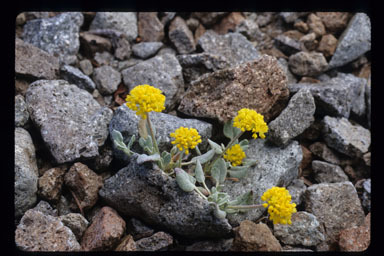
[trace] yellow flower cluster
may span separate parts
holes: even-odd
[[[264,132],[265,134],[268,130],[268,126],[264,121],[264,117],[260,114],[253,110],[245,108],[244,108],[240,110],[239,110],[237,115],[234,119],[233,125],[243,131],[252,131],[253,133],[252,137],[255,139],[258,137],[256,133],[259,133],[260,138],[264,139],[265,137]]]
[[[291,215],[296,212],[296,203],[291,203],[291,196],[288,190],[282,187],[273,187],[268,190],[261,196],[261,200],[269,202],[262,204],[266,209],[269,205],[268,212],[270,215],[270,220],[272,220],[274,224],[292,224],[291,219]]]
[[[175,144],[176,144],[178,148],[180,151],[185,150],[185,154],[189,154],[189,149],[191,149],[195,148],[197,144],[202,142],[200,135],[199,135],[197,130],[193,128],[189,128],[181,127],[177,129],[176,128],[175,132],[170,134],[171,138],[172,137],[176,139],[170,143]]]
[[[131,110],[136,111],[136,115],[140,116],[144,119],[148,118],[147,117],[147,113],[152,112],[150,111],[160,112],[165,109],[165,96],[163,95],[161,90],[152,86],[146,84],[144,85],[138,85],[131,90],[129,95],[127,95],[126,100],[126,106],[130,108]]]
[[[242,165],[242,161],[246,156],[245,152],[242,149],[239,144],[235,144],[225,152],[224,156],[224,160],[225,159],[231,162],[232,166]]]

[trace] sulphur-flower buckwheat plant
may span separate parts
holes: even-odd
[[[134,153],[138,155],[136,160],[139,164],[150,161],[157,165],[162,172],[176,179],[178,186],[185,192],[195,191],[200,197],[206,200],[209,204],[214,206],[214,215],[218,218],[225,218],[227,214],[235,214],[255,208],[263,207],[263,205],[253,205],[254,197],[252,190],[232,200],[228,194],[221,191],[227,179],[237,181],[247,175],[250,167],[257,164],[257,160],[248,159],[244,151],[248,148],[248,139],[238,140],[247,131],[251,131],[254,139],[259,138],[265,138],[264,133],[268,132],[268,127],[264,120],[263,116],[254,111],[246,108],[239,110],[238,115],[232,120],[224,124],[223,134],[230,139],[227,145],[217,143],[207,138],[210,148],[203,155],[197,145],[203,141],[197,130],[193,128],[180,127],[169,135],[174,139],[171,143],[175,146],[169,151],[160,152],[156,136],[156,131],[150,122],[150,111],[160,112],[164,109],[165,97],[159,89],[149,85],[138,85],[132,89],[126,99],[126,105],[140,117],[138,128],[140,137],[138,141],[145,154],[139,154],[130,150],[135,140],[135,134],[131,138],[126,146],[124,139],[119,131],[113,129],[111,136],[115,146],[130,156]],[[268,199],[269,207],[268,211],[272,221],[282,223],[290,223],[290,217],[288,213],[293,211],[290,205],[283,202],[276,204],[273,198],[288,199],[284,197],[268,197],[266,193],[263,198]],[[205,182],[206,178],[210,178],[212,186],[208,187]],[[197,154],[192,157],[191,150]],[[184,171],[185,166],[189,171]]]
[[[239,144],[235,144],[225,152],[224,157],[224,159],[230,161],[230,162],[232,165],[233,166],[237,166],[242,164],[242,161],[246,156],[245,152],[244,152]]]
[[[268,190],[261,196],[261,200],[268,202],[263,204],[264,208],[268,208],[268,212],[270,216],[270,220],[272,220],[274,224],[292,224],[291,219],[291,215],[296,212],[296,204],[291,202],[291,196],[286,188],[282,187],[273,187]]]

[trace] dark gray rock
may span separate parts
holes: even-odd
[[[371,128],[371,87],[370,76],[366,84],[365,96],[366,102],[366,115],[368,123],[368,127]]]
[[[76,239],[76,237],[71,230],[67,227],[56,217],[50,215],[46,215],[39,211],[30,209],[23,216],[15,232],[15,242],[17,248],[23,251],[80,251],[80,245]]]
[[[254,204],[259,204],[263,203],[260,198],[264,192],[274,186],[287,186],[298,176],[298,168],[302,159],[302,151],[300,145],[294,140],[283,149],[282,148],[269,145],[262,139],[258,139],[250,141],[249,147],[245,152],[248,158],[259,160],[257,164],[249,169],[247,175],[238,182],[226,180],[223,191],[229,194],[234,200],[234,198],[252,190],[254,197]],[[231,225],[235,226],[239,225],[241,221],[246,220],[256,221],[265,212],[265,208],[256,208],[245,213],[241,213],[234,215],[228,215],[227,217]]]
[[[39,130],[44,141],[55,159],[58,163],[71,162],[81,157],[90,158],[99,156],[98,147],[103,145],[108,135],[107,127],[112,116],[112,110],[100,106],[87,91],[80,89],[75,85],[69,84],[63,80],[39,80],[30,85],[26,94],[26,100],[31,119]]]
[[[63,215],[59,217],[60,221],[66,226],[70,228],[76,237],[78,241],[81,241],[81,239],[83,235],[89,224],[89,223],[81,214],[77,213],[68,213],[70,214]]]
[[[138,219],[134,218],[131,218],[127,223],[126,229],[127,228],[126,232],[131,235],[135,241],[143,238],[152,236],[153,235],[155,231],[151,228],[147,226]]]
[[[325,58],[322,53],[316,52],[309,52],[301,51],[294,54],[289,57],[289,67],[292,72],[297,75],[304,76],[315,76],[319,75],[327,70],[328,64]]]
[[[308,14],[308,12],[280,12],[279,16],[280,15],[283,18],[286,23],[292,23],[298,19],[299,18]]]
[[[333,164],[338,165],[340,164],[340,160],[330,148],[328,148],[326,144],[321,142],[315,142],[309,146],[309,149],[313,154],[326,162]]]
[[[303,211],[298,211],[300,212],[293,213],[291,218],[292,224],[290,225],[285,225],[279,224],[273,225],[273,231],[274,235],[281,242],[285,244],[291,245],[308,246],[315,246],[325,240],[321,224],[313,214]]]
[[[228,33],[224,35],[219,35],[212,30],[207,30],[199,39],[197,44],[202,48],[204,52],[223,57],[227,63],[227,67],[233,67],[245,62],[252,61],[261,56],[258,51],[251,42],[246,39],[246,37],[239,33]]]
[[[109,95],[114,93],[117,89],[121,81],[121,76],[120,72],[119,72],[110,66],[106,65],[102,66],[94,69],[93,74],[93,79],[99,92],[103,95]]]
[[[323,223],[325,230],[325,241],[317,245],[317,250],[335,250],[337,247],[339,232],[344,229],[363,224],[365,216],[355,188],[351,182],[347,181],[346,182],[332,183],[322,183],[313,185],[307,188],[305,195],[305,211],[309,212],[316,216],[318,221]]]
[[[124,84],[131,90],[137,85],[148,84],[160,89],[165,94],[166,98],[165,106],[168,111],[173,108],[179,99],[180,95],[184,90],[184,82],[182,74],[182,68],[174,55],[168,54],[163,54],[139,63],[122,71],[121,73],[123,77]]]
[[[106,204],[111,206],[123,215],[133,217],[144,220],[148,225],[155,226],[181,236],[192,238],[216,238],[228,236],[231,231],[231,227],[226,219],[219,219],[215,217],[213,212],[214,208],[205,200],[199,197],[196,192],[187,193],[181,190],[178,186],[175,180],[160,171],[156,166],[149,162],[140,165],[136,163],[137,155],[133,155],[128,166],[120,170],[113,176],[105,181],[104,186],[99,192],[99,194]]]
[[[56,79],[58,74],[59,66],[59,59],[43,50],[31,44],[27,43],[20,39],[16,37],[15,44],[15,74],[19,76],[28,76],[34,79]]]
[[[184,251],[215,251],[213,252],[221,251],[219,252],[225,251],[229,251],[232,246],[233,241],[233,237],[228,239],[212,240],[195,242],[191,245],[187,246]]]
[[[334,116],[339,116],[349,118],[353,104],[361,104],[364,96],[359,91],[365,83],[365,79],[357,77],[351,74],[345,74],[339,73],[336,77],[317,83],[304,83],[290,84],[288,85],[290,93],[294,93],[303,88],[309,89],[314,97],[316,106],[316,114]]]
[[[316,160],[315,160],[313,161],[312,162],[312,169],[314,173],[314,179],[319,183],[331,183],[347,181],[349,180],[348,177],[340,166],[320,161]]]
[[[281,112],[279,116],[268,124],[269,129],[268,134],[268,140],[274,143],[279,146],[287,145],[289,141],[299,135],[313,123],[315,110],[316,108],[314,99],[309,90],[301,89],[291,98],[289,102],[287,107]]]
[[[329,69],[330,69],[342,66],[356,59],[371,49],[371,24],[369,16],[364,13],[356,13],[352,19],[349,22],[348,26],[340,37],[336,50],[331,59],[329,63]]]
[[[228,13],[226,12],[193,12],[191,15],[191,17],[197,18],[204,26],[208,26],[209,27],[216,23],[219,20]]]
[[[158,51],[163,45],[163,43],[161,42],[142,42],[132,46],[132,50],[134,55],[142,59],[146,59],[155,55]]]
[[[191,128],[195,128],[199,133],[203,142],[198,145],[200,149],[204,149],[207,145],[207,139],[211,138],[212,134],[212,125],[206,122],[195,119],[183,119],[169,114],[154,112],[149,114],[152,125],[156,131],[156,137],[160,151],[164,151],[165,150],[169,152],[173,145],[171,143],[172,139],[169,135],[181,126]],[[142,150],[138,144],[139,133],[137,128],[139,120],[139,117],[130,109],[125,104],[117,108],[110,123],[109,130],[111,132],[115,129],[123,135],[125,143],[128,143],[132,135],[135,135],[137,139],[133,146],[133,150]],[[125,161],[128,161],[127,155],[113,146],[114,150],[114,156]]]
[[[240,24],[236,26],[235,32],[237,32],[245,36],[248,40],[252,41],[256,41],[258,42],[262,40],[266,37],[266,34],[261,31],[255,19],[247,18],[240,23]]]
[[[60,61],[66,64],[73,64],[76,60],[76,55],[80,47],[79,34],[80,27],[83,23],[84,18],[81,12],[66,12],[50,18],[29,20],[23,27],[23,37],[24,41],[33,45],[47,52],[52,55],[59,57]]]
[[[302,49],[302,47],[300,41],[287,36],[282,34],[281,34],[274,38],[274,42],[275,46],[285,54],[288,56],[295,54],[301,51]]]
[[[133,41],[137,37],[138,33],[137,20],[137,16],[135,12],[97,12],[95,17],[90,25],[90,30],[103,29],[110,29],[119,31],[124,33],[129,41]]]
[[[303,200],[304,194],[307,187],[302,179],[294,179],[287,188],[292,198],[292,203],[295,203],[297,206],[301,204]]]
[[[68,83],[77,85],[80,88],[88,91],[92,93],[95,88],[95,84],[88,76],[84,74],[77,68],[73,67],[69,65],[62,65],[60,69],[60,77],[65,80],[69,82]]]
[[[139,251],[164,251],[170,246],[173,244],[173,238],[171,235],[164,232],[158,232],[153,235],[149,237],[140,239],[141,240],[136,241],[136,250]]]
[[[195,51],[196,47],[194,37],[192,33],[189,29],[186,23],[183,18],[179,17],[176,17],[171,23],[169,27],[168,34],[169,39],[173,43],[176,48],[178,53],[181,54],[187,54],[192,52]]]
[[[345,118],[336,118],[325,116],[323,120],[323,133],[324,139],[327,145],[341,153],[342,153],[351,157],[359,157],[361,158],[364,153],[368,152],[371,142],[371,135],[370,131],[361,126],[357,124],[354,125]]]
[[[367,209],[368,212],[371,212],[371,179],[368,179],[363,182],[363,187],[362,202],[363,208],[364,206],[366,210]]]
[[[23,96],[19,94],[15,96],[15,126],[18,127],[22,127],[28,122],[29,118],[29,114],[27,110],[27,106],[26,104]]]
[[[36,203],[37,197],[38,170],[36,160],[35,148],[33,144],[32,138],[28,132],[22,128],[16,128],[14,133],[15,145],[15,178],[14,182],[15,196],[15,216],[20,217],[30,208]]]

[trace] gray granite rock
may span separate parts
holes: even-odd
[[[266,34],[261,31],[255,19],[247,18],[241,22],[241,23],[236,26],[235,32],[237,32],[245,36],[248,40],[252,41],[256,41],[258,42],[265,38]]]
[[[80,88],[88,91],[91,92],[96,88],[95,83],[86,75],[82,73],[79,69],[69,65],[62,65],[60,69],[60,77],[65,80],[69,82],[68,83],[77,85]]]
[[[33,210],[39,211],[45,215],[50,215],[56,217],[58,216],[58,212],[57,209],[55,209],[47,202],[43,200],[40,200],[38,204],[33,208]]]
[[[288,80],[288,84],[292,84],[297,83],[297,79],[296,79],[295,75],[293,75],[289,69],[288,65],[288,61],[286,59],[282,58],[278,58],[278,61],[280,65],[285,72]]]
[[[156,131],[156,138],[157,138],[160,151],[168,150],[168,153],[173,146],[171,142],[173,139],[169,135],[181,126],[191,128],[195,128],[199,133],[203,142],[198,145],[200,149],[204,149],[207,145],[207,139],[211,138],[212,134],[212,125],[206,122],[195,119],[183,119],[169,114],[154,112],[149,114],[152,125]],[[136,141],[133,145],[133,150],[142,150],[138,143],[139,134],[137,129],[139,118],[135,113],[125,105],[123,105],[117,108],[110,123],[109,130],[111,132],[115,129],[123,135],[124,141],[127,145],[132,135],[136,136]],[[115,157],[128,161],[128,157],[121,151],[117,149],[113,145]]]
[[[199,39],[197,44],[202,48],[204,52],[223,57],[227,63],[227,67],[233,67],[245,62],[252,61],[260,57],[260,53],[258,51],[251,42],[246,39],[246,37],[239,33],[228,33],[224,35],[219,35],[212,30],[207,30]]]
[[[322,73],[327,70],[328,64],[325,58],[322,53],[316,52],[309,52],[302,51],[292,54],[289,58],[289,65],[290,69],[294,74],[302,76],[316,76]]]
[[[140,42],[142,43],[134,44],[132,47],[132,51],[134,55],[142,59],[146,59],[155,55],[158,51],[163,45],[163,43],[161,42]]]
[[[173,238],[171,235],[164,232],[158,232],[153,235],[149,237],[140,239],[141,240],[136,241],[136,250],[139,251],[164,251],[170,246],[173,244]]]
[[[312,162],[312,169],[314,173],[314,179],[319,183],[333,183],[338,182],[349,181],[348,177],[340,166],[320,161],[316,160],[315,160],[313,161]]]
[[[21,95],[19,94],[15,96],[15,126],[18,127],[22,127],[28,122],[29,118],[29,114],[27,110],[27,106],[25,102],[24,97]]]
[[[357,124],[350,123],[348,119],[344,118],[336,118],[325,116],[323,120],[323,133],[324,139],[326,143],[329,147],[334,149],[341,153],[351,157],[359,157],[361,158],[364,153],[368,152],[371,142],[371,134],[369,130]]]
[[[133,41],[137,37],[138,33],[137,22],[137,16],[135,12],[97,12],[95,17],[90,25],[90,30],[103,29],[110,29],[119,31],[124,33],[129,41]]]
[[[346,182],[332,183],[322,183],[313,185],[307,188],[305,195],[305,211],[309,212],[316,216],[319,222],[323,223],[325,230],[325,241],[317,245],[317,250],[323,250],[327,251],[336,249],[339,232],[344,229],[349,227],[361,225],[364,221],[365,216],[355,188],[351,182],[347,181]]]
[[[177,50],[178,54],[187,54],[192,52],[195,51],[196,47],[194,37],[183,18],[177,16],[175,19],[173,19],[169,27],[168,34],[168,36],[170,40],[173,44]]]
[[[356,59],[371,49],[371,24],[369,16],[364,13],[356,13],[352,19],[350,20],[348,25],[341,36],[335,52],[332,58],[329,63],[329,69],[330,69],[342,66]]]
[[[95,62],[101,66],[104,65],[108,65],[112,66],[114,62],[114,56],[109,52],[106,51],[102,52],[96,52],[94,58]]]
[[[85,231],[89,224],[89,223],[81,214],[77,213],[68,213],[70,214],[63,215],[59,217],[60,221],[66,226],[70,228],[75,235],[78,241],[81,241],[81,239]]]
[[[155,226],[162,230],[171,232],[171,233],[190,238],[212,238],[227,237],[231,231],[231,227],[226,219],[219,219],[215,217],[213,212],[214,207],[210,205],[195,192],[188,193],[181,190],[178,186],[175,179],[163,173],[149,162],[142,164],[137,164],[137,155],[133,155],[130,162],[127,167],[120,170],[113,176],[105,181],[103,188],[99,192],[99,194],[106,204],[111,206],[124,216],[134,217],[145,221],[148,225]]]
[[[15,242],[17,248],[23,251],[80,251],[80,245],[76,239],[76,237],[71,230],[62,223],[59,218],[43,214],[42,212],[30,209],[23,216],[15,232]]]
[[[288,186],[293,180],[297,178],[298,172],[298,168],[302,159],[302,151],[300,145],[294,140],[283,149],[282,148],[269,145],[262,139],[255,140],[251,140],[249,147],[245,152],[248,158],[259,160],[256,166],[250,168],[246,176],[238,182],[226,180],[223,192],[227,192],[233,199],[251,190],[253,191],[255,205],[263,203],[260,198],[264,192],[274,186]],[[231,225],[235,226],[239,225],[241,221],[246,220],[256,221],[265,212],[265,208],[257,208],[244,213],[240,213],[236,215],[228,215],[227,217]]]
[[[140,220],[135,218],[131,218],[128,222],[127,220],[127,230],[126,230],[128,234],[132,235],[132,236],[135,241],[146,237],[149,237],[153,235],[155,231],[151,228],[147,226],[141,221]]]
[[[15,216],[20,217],[30,208],[36,203],[37,197],[38,170],[36,161],[36,157],[35,148],[32,139],[30,135],[27,131],[22,128],[16,128],[14,133],[15,145],[15,173],[14,188],[15,196],[14,200],[15,204]]]
[[[93,74],[93,79],[99,92],[103,95],[109,95],[114,93],[117,89],[121,81],[121,76],[120,72],[119,72],[110,66],[106,65],[102,66],[94,69]]]
[[[360,105],[364,99],[364,95],[359,91],[365,83],[365,79],[357,77],[351,74],[347,74],[339,73],[336,77],[317,83],[304,83],[290,84],[288,85],[290,93],[294,93],[303,88],[309,89],[314,97],[316,106],[316,114],[335,116],[339,116],[349,118],[353,105],[357,104]]]
[[[23,40],[47,52],[52,55],[59,57],[60,61],[66,64],[73,64],[76,60],[76,55],[80,47],[79,34],[80,27],[83,23],[84,18],[81,12],[66,12],[50,18],[38,19],[31,20],[26,23],[23,28]]]
[[[300,212],[293,213],[291,218],[292,224],[290,225],[277,224],[273,226],[273,230],[274,236],[279,239],[279,241],[285,244],[291,245],[308,246],[315,246],[325,240],[321,224],[313,214],[303,211],[298,211]]]
[[[281,112],[279,116],[268,124],[268,140],[274,143],[279,146],[287,145],[290,140],[293,139],[299,135],[312,124],[314,120],[315,106],[315,102],[313,97],[309,90],[301,89],[291,98],[289,102],[287,107]]]
[[[283,18],[286,23],[293,23],[295,21],[299,18],[308,14],[308,12],[280,12],[279,15]]]
[[[292,198],[292,203],[295,203],[297,206],[301,204],[303,200],[304,194],[307,187],[302,179],[294,179],[287,188]]]
[[[83,73],[87,76],[88,76],[92,75],[93,71],[93,66],[90,60],[86,59],[82,60],[79,63],[80,68]]]
[[[178,110],[190,116],[208,118],[219,120],[222,123],[227,122],[237,115],[238,110],[245,108],[253,109],[264,116],[264,120],[268,123],[272,119],[276,117],[284,108],[288,99],[289,95],[288,89],[286,85],[287,81],[285,73],[277,61],[275,57],[265,55],[251,62],[244,63],[233,68],[228,68],[204,75],[192,82],[180,103]]]
[[[290,37],[283,34],[281,34],[274,38],[274,42],[275,46],[285,54],[288,56],[295,54],[301,51],[302,50],[302,46],[300,41]]]
[[[371,179],[368,179],[363,182],[363,186],[362,203],[363,207],[369,212],[371,211]]]
[[[31,119],[39,130],[45,143],[55,159],[58,163],[71,162],[81,157],[90,158],[99,156],[98,147],[103,145],[108,135],[107,127],[112,116],[112,110],[100,106],[87,91],[80,89],[76,85],[70,84],[63,80],[39,80],[30,85],[26,94],[26,100]]]
[[[152,58],[139,63],[122,71],[121,73],[123,77],[124,84],[131,90],[137,85],[148,84],[160,89],[165,94],[166,98],[165,106],[168,111],[173,108],[179,99],[180,95],[184,90],[184,82],[182,74],[182,68],[174,55],[168,54],[164,54]]]
[[[26,76],[31,77],[34,79],[53,79],[57,78],[57,74],[59,69],[59,59],[43,50],[31,44],[27,43],[20,39],[16,37],[15,44],[15,74],[19,76]]]

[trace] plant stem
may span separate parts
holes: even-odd
[[[160,155],[160,153],[157,143],[153,130],[153,128],[150,120],[149,113],[147,113],[147,123],[150,131],[151,139],[152,137],[152,142],[155,148],[156,152]]]
[[[252,209],[262,207],[264,206],[261,204],[259,205],[232,205],[234,206],[230,205],[226,207],[228,208],[233,209]]]
[[[208,200],[208,199],[205,195],[201,193],[197,187],[196,186],[194,190],[201,196],[206,200]]]
[[[196,145],[195,149],[197,153],[199,156],[202,155],[200,150],[199,149],[197,145]]]
[[[184,150],[182,151],[181,151],[178,161],[178,167],[181,168],[182,160],[184,154]]]

